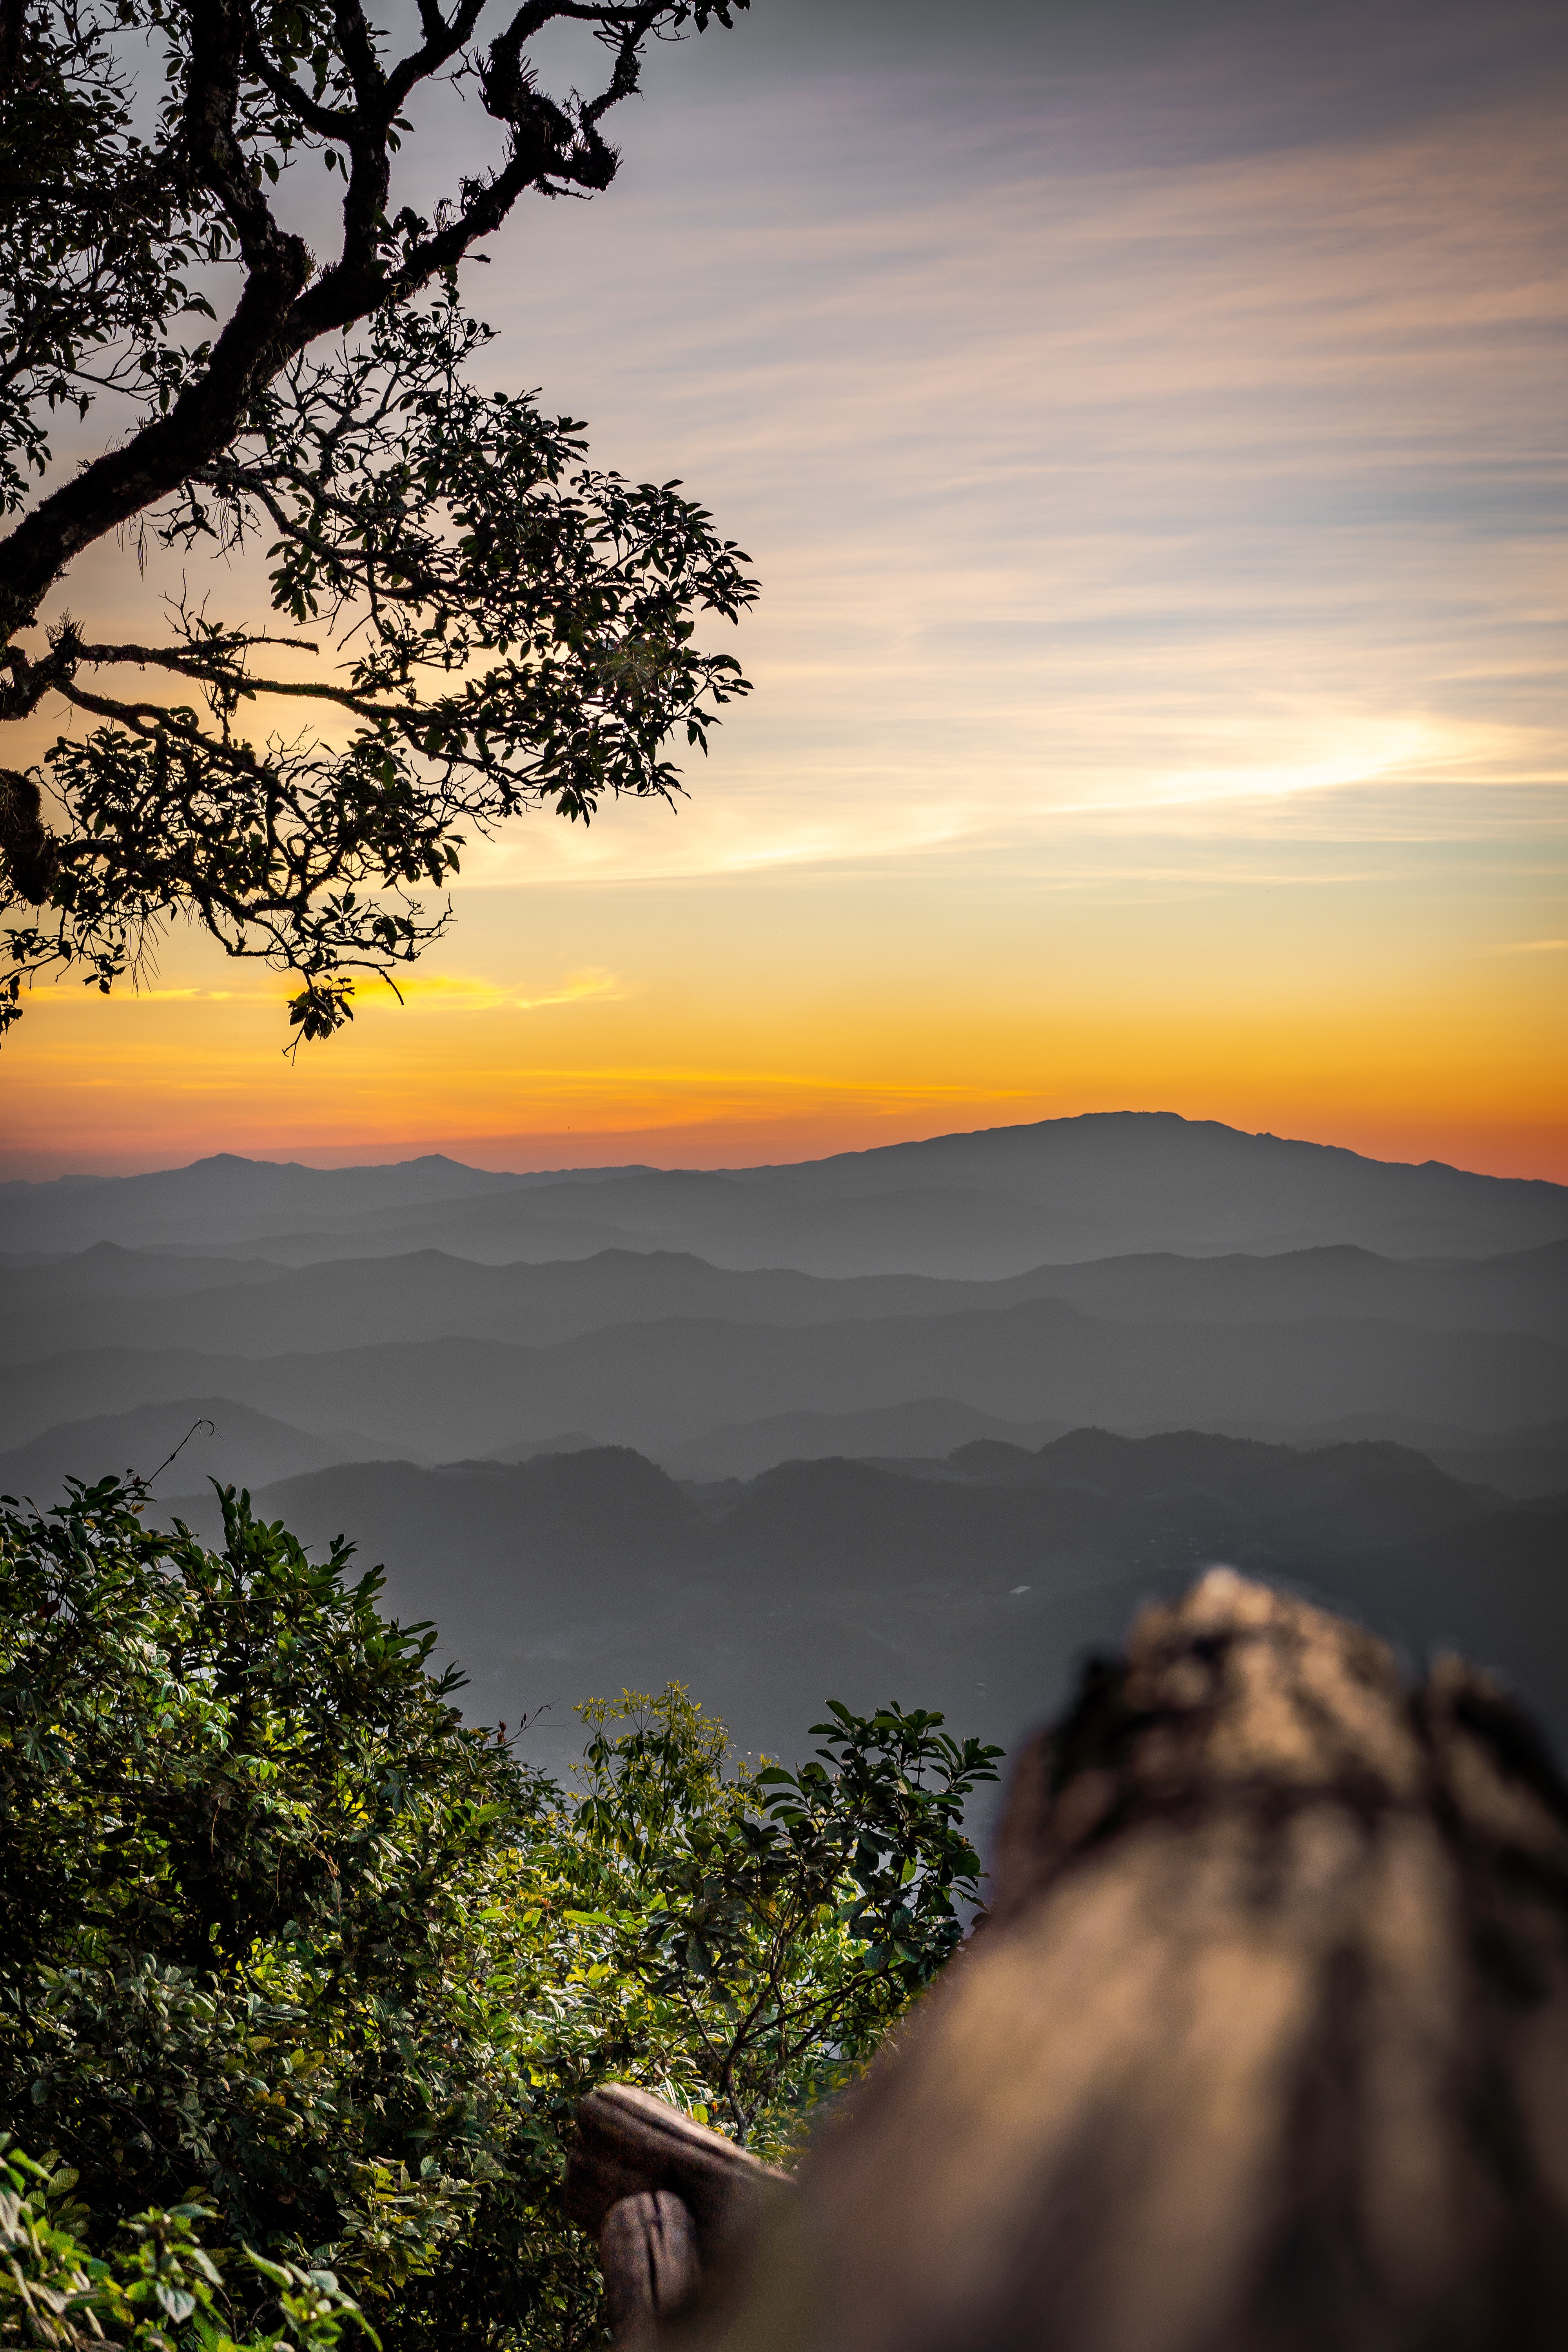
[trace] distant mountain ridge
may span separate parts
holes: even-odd
[[[1006,1420],[1098,1421],[1115,1426],[1251,1418],[1285,1424],[1319,1423],[1346,1413],[1395,1412],[1490,1433],[1568,1414],[1568,1349],[1530,1333],[1417,1329],[1385,1319],[1330,1318],[1289,1325],[1102,1320],[1049,1297],[994,1309],[793,1327],[680,1318],[609,1326],[542,1348],[461,1337],[257,1356],[121,1347],[71,1351],[0,1369],[0,1429],[21,1444],[57,1423],[172,1397],[219,1394],[304,1427],[337,1428],[346,1413],[380,1443],[432,1461],[488,1452],[567,1425],[656,1453],[727,1423],[803,1410],[854,1412],[921,1396],[947,1396]]]
[[[180,1250],[270,1250],[298,1258],[437,1248],[483,1260],[579,1256],[607,1247],[687,1249],[722,1265],[786,1265],[824,1274],[907,1272],[984,1279],[1042,1263],[1153,1251],[1271,1253],[1348,1242],[1392,1256],[1493,1255],[1568,1237],[1568,1187],[1450,1169],[1382,1162],[1330,1146],[1256,1135],[1171,1114],[1124,1111],[942,1137],[788,1166],[725,1171],[599,1170],[509,1176],[433,1157],[384,1168],[319,1171],[224,1157],[134,1178],[0,1185],[0,1248],[13,1255],[78,1250],[102,1239]]]
[[[120,1412],[57,1424],[22,1445],[0,1454],[0,1492],[29,1496],[45,1506],[63,1497],[68,1476],[90,1482],[109,1473],[154,1480],[162,1470],[163,1492],[193,1486],[201,1478],[255,1487],[321,1467],[382,1458],[389,1449],[355,1431],[308,1432],[226,1397],[205,1395],[140,1403]]]
[[[1434,1329],[1514,1330],[1568,1339],[1568,1241],[1486,1260],[1393,1261],[1347,1244],[1266,1256],[1183,1258],[1163,1253],[1037,1269],[991,1281],[889,1275],[832,1278],[785,1269],[725,1270],[685,1253],[607,1251],[589,1258],[490,1266],[431,1250],[397,1259],[351,1257],[297,1270],[253,1261],[174,1259],[107,1244],[37,1267],[0,1268],[0,1363],[98,1346],[178,1347],[257,1355],[432,1338],[492,1338],[546,1346],[620,1322],[702,1318],[791,1327],[1002,1307],[1049,1297],[1112,1321],[1197,1320],[1235,1324],[1374,1318]]]

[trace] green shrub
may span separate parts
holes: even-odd
[[[374,2331],[331,2272],[269,2262],[245,2249],[244,2265],[268,2286],[276,2325],[239,2344],[229,2332],[222,2270],[200,2242],[196,2225],[213,2216],[195,2203],[138,2214],[121,2227],[128,2242],[105,2256],[90,2252],[68,2225],[82,2217],[71,2170],[48,2173],[0,2132],[0,2343],[33,2345],[67,2352],[100,2341],[106,2327],[126,2352],[174,2352],[182,2341],[206,2352],[271,2352],[289,2338],[300,2352],[333,2352],[347,2326],[355,2326],[379,2345]]]
[[[76,2169],[89,2210],[110,2217],[180,2202],[194,2181],[232,2239],[288,2258],[331,2259],[370,2292],[395,2289],[466,2225],[483,2184],[499,2175],[520,2092],[512,2015],[489,1994],[473,1925],[501,1858],[531,1828],[546,1790],[490,1739],[459,1723],[447,1680],[426,1673],[429,1631],[392,1627],[378,1612],[379,1577],[345,1578],[346,1546],[313,1565],[292,1538],[226,1496],[224,1550],[142,1527],[133,1495],[106,1480],[46,1516],[0,1517],[0,2121]]]
[[[837,1706],[801,1769],[735,1768],[725,1734],[679,1689],[584,1706],[589,1734],[578,1790],[566,1794],[456,1713],[457,1677],[428,1671],[433,1632],[383,1619],[378,1574],[350,1580],[343,1541],[320,1564],[226,1490],[223,1550],[144,1526],[138,1495],[108,1480],[43,1515],[0,1511],[0,2120],[81,2195],[77,2231],[90,2242],[125,2223],[176,2251],[199,2209],[246,2254],[227,2262],[226,2325],[258,2326],[283,2284],[333,2273],[370,2305],[389,2352],[601,2341],[600,2285],[592,2246],[564,2221],[558,2197],[573,2108],[596,2081],[633,2079],[773,2156],[788,2153],[815,2104],[844,2084],[955,1947],[979,1881],[963,1809],[1000,1751],[949,1738],[939,1717],[893,1706],[863,1719]]]

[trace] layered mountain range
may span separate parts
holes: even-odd
[[[549,1704],[531,1736],[558,1741],[576,1696],[675,1675],[728,1710],[744,1745],[787,1746],[829,1696],[945,1705],[964,1726],[1010,1738],[1043,1709],[1083,1641],[1114,1639],[1132,1602],[1218,1556],[1346,1599],[1418,1647],[1452,1638],[1504,1668],[1553,1720],[1568,1721],[1556,1664],[1568,1453],[1568,1188],[1386,1162],[1161,1115],[1122,1114],[952,1137],[784,1169],[501,1175],[439,1160],[333,1171],[222,1159],[138,1178],[0,1186],[0,1489],[52,1500],[66,1477],[129,1468],[152,1479],[154,1505],[211,1518],[209,1476],[247,1485],[313,1541],[345,1528],[386,1566],[399,1609],[439,1620],[443,1647],[475,1674],[474,1709],[512,1720]]]
[[[220,1157],[142,1177],[0,1184],[0,1247],[11,1252],[74,1252],[99,1239],[197,1255],[206,1248],[303,1263],[349,1255],[404,1255],[426,1247],[486,1262],[585,1256],[609,1247],[688,1249],[721,1266],[787,1265],[831,1275],[903,1270],[984,1278],[1040,1264],[1147,1251],[1272,1253],[1345,1241],[1389,1255],[1487,1255],[1565,1236],[1564,1187],[1473,1174],[1437,1163],[1391,1165],[1336,1149],[1154,1113],[1114,1113],[931,1139],[789,1166],[706,1171],[623,1168],[521,1175],[477,1171],[435,1156],[393,1166],[326,1171]]]
[[[1032,1450],[982,1438],[939,1460],[795,1459],[747,1480],[681,1481],[628,1448],[550,1453],[521,1464],[366,1465],[315,1472],[264,1488],[256,1507],[317,1545],[350,1529],[366,1560],[384,1564],[395,1612],[437,1622],[440,1653],[469,1674],[468,1712],[485,1722],[530,1720],[531,1751],[559,1767],[582,1745],[573,1706],[583,1698],[680,1680],[729,1722],[747,1748],[794,1755],[829,1696],[867,1710],[889,1698],[942,1708],[954,1727],[1013,1742],[1058,1700],[1085,1648],[1114,1644],[1140,1601],[1176,1591],[1199,1569],[1220,1559],[1351,1609],[1397,1638],[1413,1655],[1455,1646],[1503,1674],[1563,1742],[1568,1734],[1568,1494],[1521,1502],[1440,1470],[1421,1452],[1377,1440],[1302,1448],[1181,1432],[1133,1440],[1086,1428]],[[213,1534],[219,1516],[210,1491],[175,1507]]]

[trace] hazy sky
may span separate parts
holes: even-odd
[[[748,1161],[1099,1108],[1164,1108],[1378,1151],[1568,1179],[1563,680],[1568,15],[1549,7],[1248,5],[759,0],[751,18],[658,58],[646,100],[621,113],[622,177],[596,204],[526,206],[467,282],[497,328],[493,377],[591,421],[595,457],[637,476],[681,477],[756,561],[765,596],[735,643],[758,691],[728,719],[681,811],[612,811],[587,835],[540,816],[468,862],[455,931],[398,1007],[367,999],[349,1036],[283,1062],[279,982],[176,936],[149,998],[37,994],[3,1056],[11,1172],[160,1165],[213,1148],[345,1160],[439,1147],[491,1165]],[[145,596],[129,555],[108,550],[69,583],[71,609],[96,624]],[[470,131],[443,114],[414,147],[421,187],[467,155]]]

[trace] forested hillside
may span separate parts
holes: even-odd
[[[678,1676],[718,1709],[750,1750],[784,1750],[831,1660],[835,1692],[864,1708],[887,1690],[942,1708],[958,1727],[1013,1743],[1047,1712],[1085,1646],[1115,1642],[1142,1598],[1174,1589],[1215,1559],[1280,1580],[1366,1616],[1414,1650],[1453,1645],[1503,1672],[1556,1730],[1568,1738],[1568,1592],[1558,1567],[1568,1535],[1568,1491],[1521,1504],[1390,1442],[1347,1443],[1309,1450],[1186,1433],[1131,1441],[1089,1428],[1029,1451],[996,1441],[974,1441],[941,1461],[790,1461],[746,1481],[679,1482],[628,1448],[575,1452],[518,1464],[379,1465],[321,1471],[262,1490],[256,1506],[319,1544],[346,1528],[385,1569],[398,1611],[438,1620],[441,1654],[462,1661],[482,1716],[532,1716],[528,1752],[559,1762],[570,1748],[573,1699]],[[174,1507],[211,1527],[215,1507],[197,1494]]]

